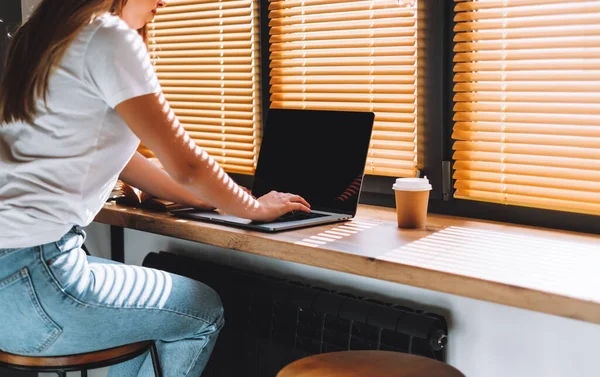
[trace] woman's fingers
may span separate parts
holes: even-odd
[[[273,192],[274,193],[272,195],[276,198],[286,201],[293,202],[298,202],[309,208],[310,208],[310,204],[302,197],[299,195],[288,193],[277,192]]]
[[[293,202],[298,202],[309,208],[310,208],[310,204],[302,197],[298,195],[290,194],[289,200]]]
[[[289,202],[288,207],[290,211],[297,211],[310,212],[310,208],[301,203],[297,202]]]
[[[273,220],[287,213],[295,211],[310,212],[310,204],[305,199],[298,195],[295,194],[272,191],[266,194],[257,199],[261,205],[261,213],[253,218],[254,220],[267,221]]]

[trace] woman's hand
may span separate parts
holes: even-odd
[[[249,218],[258,221],[272,221],[289,212],[294,211],[310,212],[310,204],[303,198],[301,196],[289,193],[283,193],[272,191],[258,198],[259,206],[252,211]]]

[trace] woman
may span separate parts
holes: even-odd
[[[81,229],[94,219],[118,178],[155,196],[195,207],[213,206],[231,214],[255,220],[268,221],[292,210],[309,211],[309,204],[297,195],[273,192],[256,200],[234,183],[212,158],[194,144],[178,122],[161,92],[144,43],[146,23],[152,20],[157,8],[166,5],[164,0],[43,0],[33,15],[13,37],[0,88],[0,297],[0,349],[11,353],[27,355],[62,355],[82,353],[155,338],[166,376],[200,376],[223,324],[222,306],[218,295],[210,288],[196,281],[154,270],[121,264],[86,256],[81,248],[85,235]],[[152,375],[147,355],[112,368],[110,374],[119,377]],[[156,154],[166,173],[135,152],[140,140]]]

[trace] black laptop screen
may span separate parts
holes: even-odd
[[[271,109],[268,114],[254,180],[253,193],[257,198],[272,190],[295,193],[304,197],[314,210],[330,211],[355,215],[361,185],[373,126],[374,114],[370,112]]]

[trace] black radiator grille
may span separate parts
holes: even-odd
[[[160,269],[199,280],[215,289],[221,297],[225,311],[226,324],[221,333],[203,377],[230,377],[243,375],[247,377],[274,377],[281,368],[293,361],[309,355],[344,350],[384,350],[410,353],[444,361],[447,330],[446,321],[442,316],[388,303],[291,281],[270,277],[167,253],[149,253],[143,262],[144,266]]]

